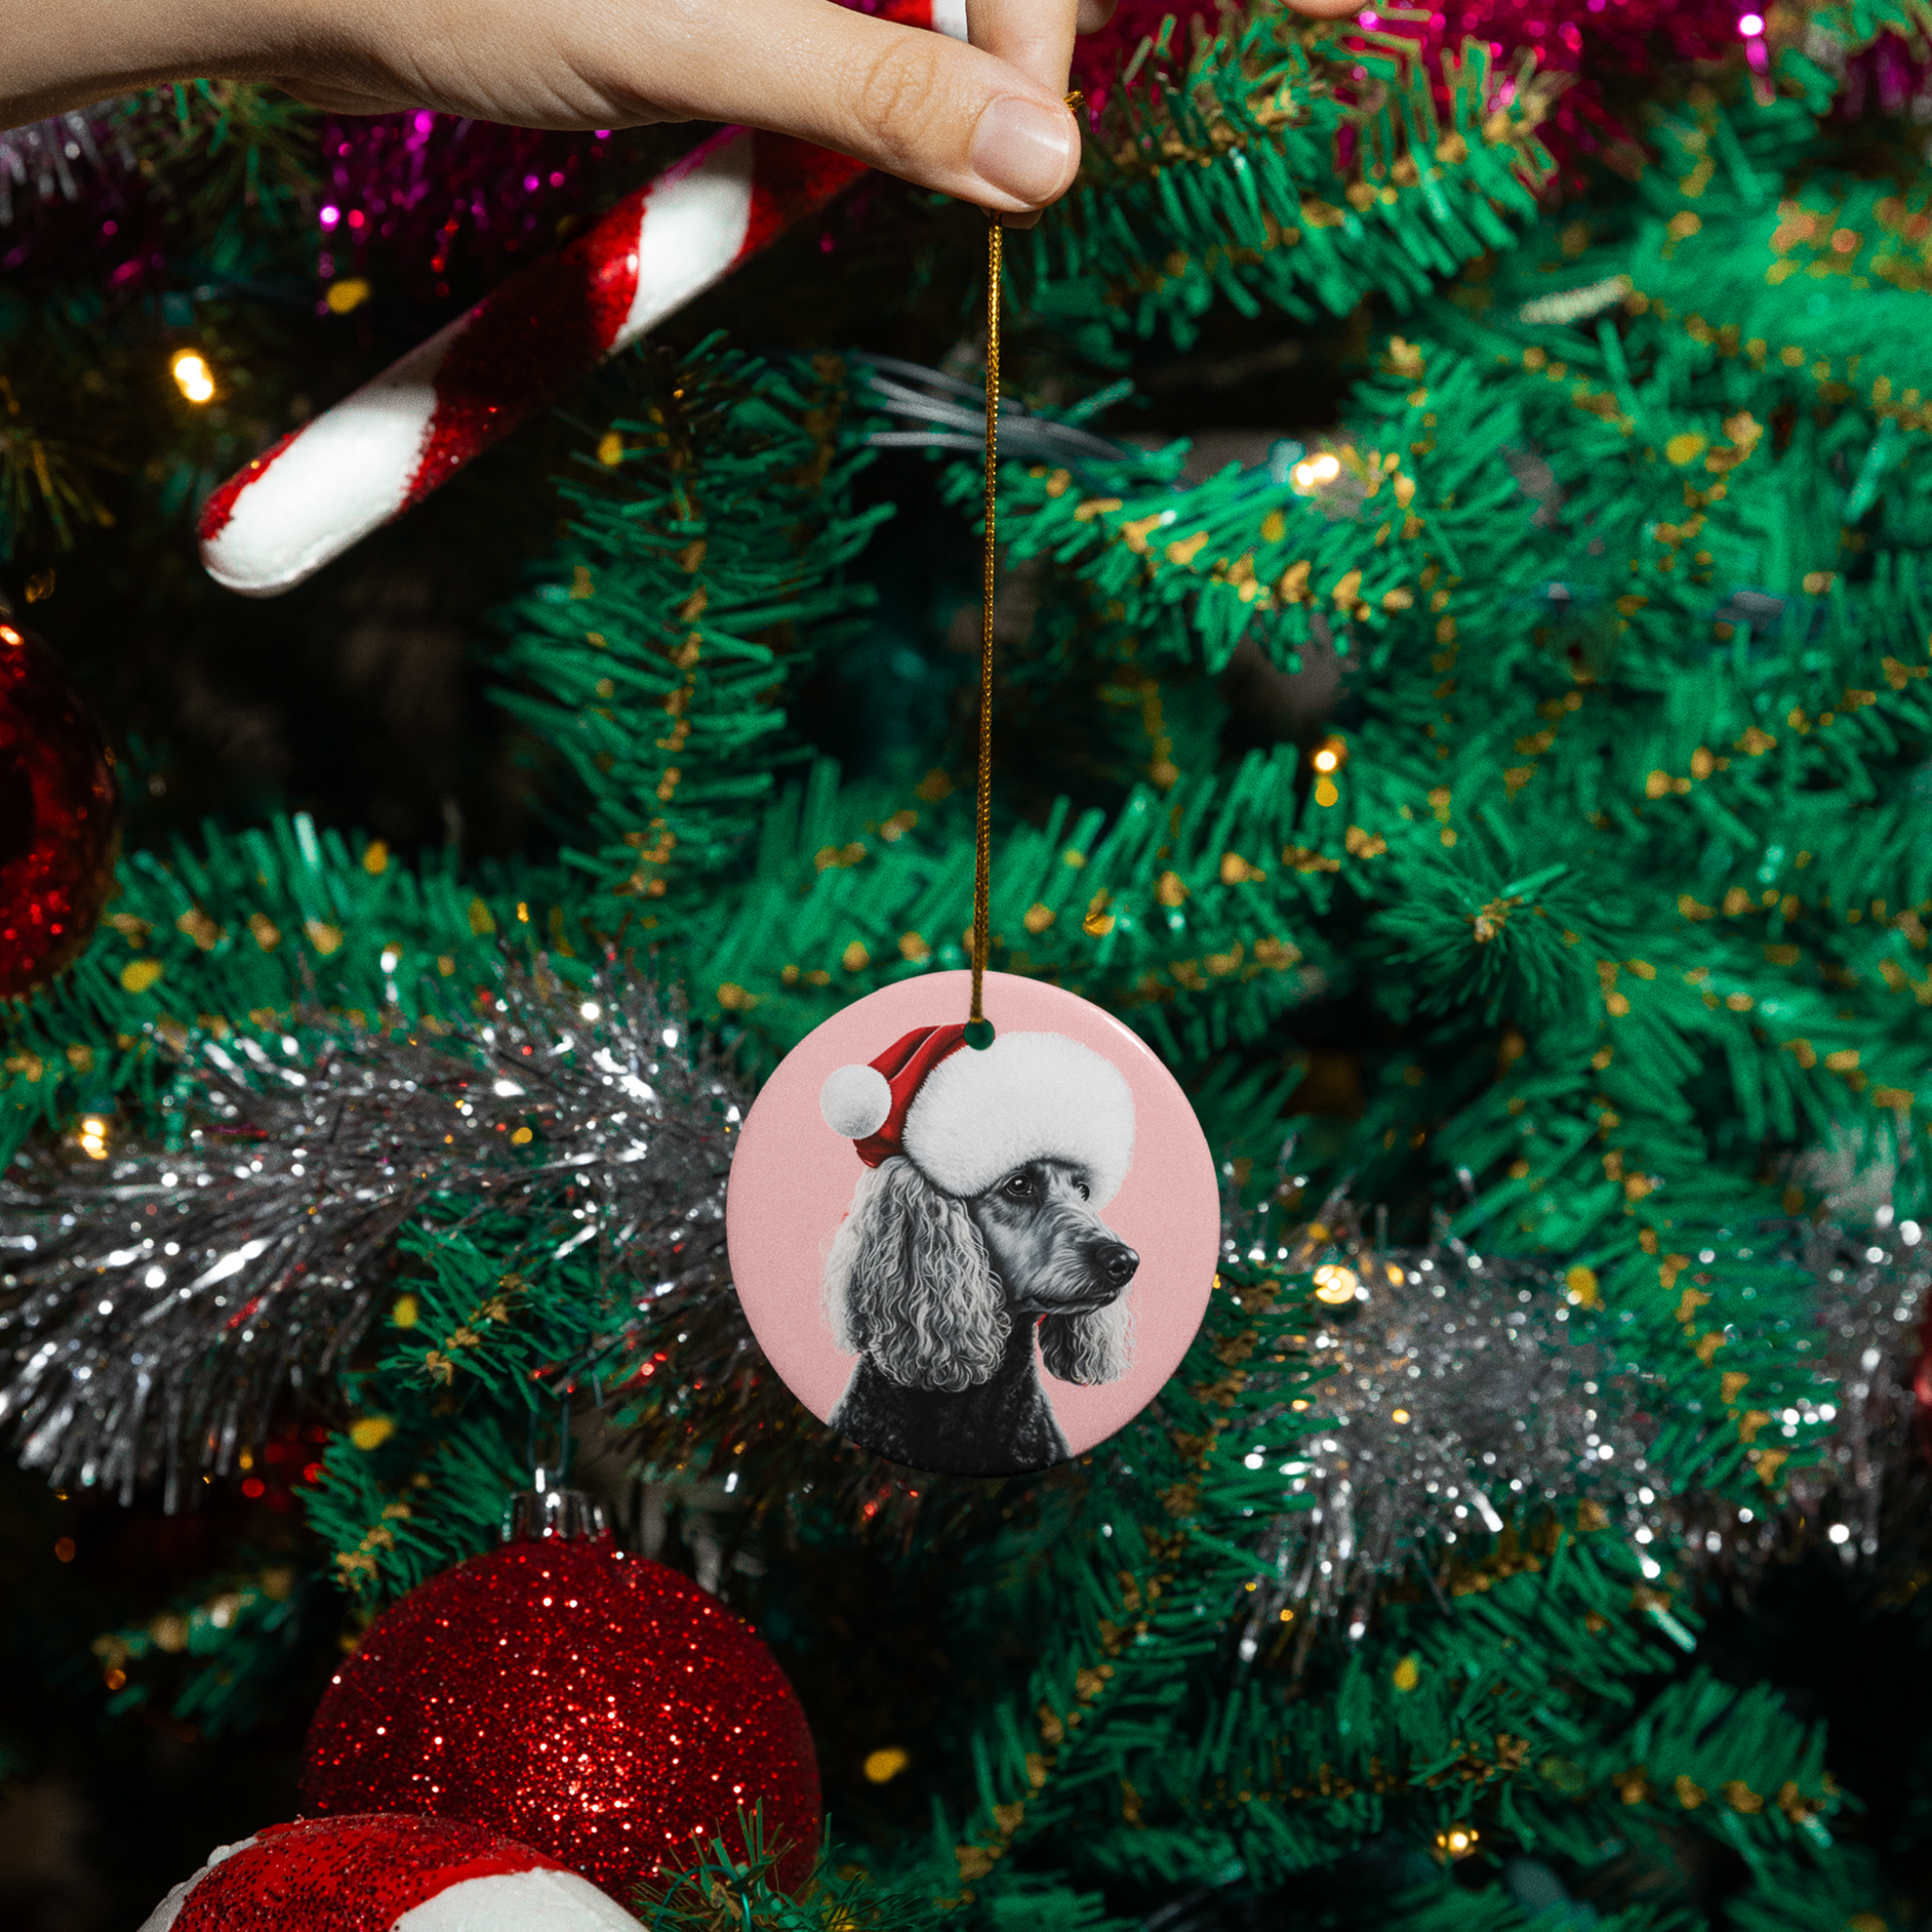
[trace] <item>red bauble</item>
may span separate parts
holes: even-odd
[[[642,1879],[687,1863],[716,1837],[742,1847],[738,1815],[760,1805],[765,1848],[785,1848],[777,1875],[793,1886],[809,1875],[817,1848],[821,1808],[815,1755],[801,1706],[769,1652],[742,1620],[674,1571],[618,1550],[607,1535],[571,1540],[555,1536],[510,1543],[432,1579],[378,1617],[327,1691],[310,1729],[302,1794],[319,1812],[410,1811],[460,1819],[539,1848],[622,1899]]]
[[[117,799],[110,760],[99,732],[42,644],[8,622],[0,621],[0,998],[18,996],[58,974],[85,945],[112,887],[116,844]]]
[[[140,1932],[635,1932],[635,1921],[594,1886],[539,1852],[460,1822],[406,1815],[369,1815],[301,1821],[267,1828],[246,1841],[217,1850],[203,1868],[171,1892],[145,1923]]]

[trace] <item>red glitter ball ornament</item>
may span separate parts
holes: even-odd
[[[462,1822],[405,1815],[367,1815],[310,1820],[268,1827],[246,1841],[218,1849],[202,1869],[172,1891],[148,1918],[140,1932],[635,1932],[635,1920],[590,1883],[539,1852]]]
[[[56,975],[84,948],[112,887],[117,845],[117,798],[109,755],[98,730],[44,645],[9,622],[0,620],[0,998],[17,997]]]
[[[801,1705],[770,1654],[746,1623],[676,1572],[617,1549],[607,1534],[571,1539],[555,1535],[509,1543],[430,1580],[378,1617],[326,1693],[309,1731],[302,1796],[322,1813],[395,1809],[458,1818],[539,1848],[621,1898],[664,1867],[683,1863],[717,1837],[741,1846],[739,1814],[761,1806],[763,1847],[782,1852],[776,1876],[794,1887],[810,1875],[820,1831],[820,1794],[815,1755]]]

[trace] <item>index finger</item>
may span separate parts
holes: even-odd
[[[1008,63],[1055,93],[1066,93],[1080,0],[966,0],[966,14],[971,44]]]
[[[995,56],[1052,92],[1062,94],[1067,91],[1075,27],[1091,30],[1096,12],[1094,0],[964,0],[971,45]],[[1008,226],[1031,227],[1039,219],[1036,210],[1005,214],[1002,218]],[[1100,17],[1111,10],[1111,0],[1104,0]]]

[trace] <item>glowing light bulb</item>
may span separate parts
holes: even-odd
[[[1313,762],[1316,769],[1325,772],[1330,772],[1337,767],[1339,760],[1335,753],[1325,747],[1314,754]]]
[[[77,1139],[82,1151],[95,1161],[105,1160],[108,1155],[108,1122],[97,1114],[81,1117],[77,1129]]]
[[[1757,38],[1765,32],[1765,21],[1758,13],[1750,12],[1739,17],[1737,24],[1739,35],[1746,38]]]
[[[1315,481],[1321,483],[1332,481],[1339,475],[1341,467],[1339,459],[1330,453],[1324,453],[1312,460],[1311,467]]]
[[[1450,1860],[1459,1860],[1470,1855],[1478,1844],[1479,1834],[1474,1826],[1454,1825],[1436,1835],[1435,1843],[1439,1853]]]
[[[1316,1299],[1326,1305],[1339,1306],[1357,1299],[1358,1279],[1352,1270],[1338,1264],[1324,1264],[1313,1271],[1313,1280]]]
[[[1295,466],[1293,473],[1294,482],[1302,488],[1311,487],[1315,480],[1313,465],[1308,462],[1304,462]]]
[[[191,403],[204,404],[211,400],[215,392],[213,377],[207,361],[200,352],[184,348],[171,359],[171,370],[182,394]]]
[[[19,647],[23,645],[24,639],[21,633],[11,625],[0,623],[0,643],[10,647]]]

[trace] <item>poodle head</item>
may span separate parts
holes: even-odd
[[[1017,1167],[966,1204],[1008,1308],[1015,1317],[1040,1317],[1041,1354],[1049,1372],[1060,1380],[1094,1385],[1120,1379],[1130,1364],[1131,1313],[1124,1296],[1139,1266],[1139,1257],[1090,1205],[1092,1177],[1077,1164],[1042,1158]]]

